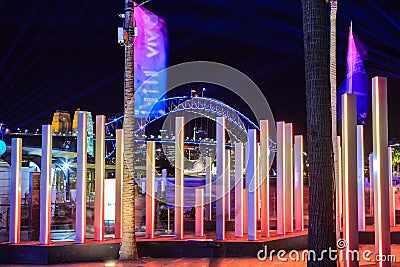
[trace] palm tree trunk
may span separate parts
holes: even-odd
[[[302,0],[304,41],[306,93],[307,117],[307,127],[310,180],[309,213],[308,249],[316,252],[317,258],[321,256],[323,251],[328,251],[336,248],[335,241],[334,210],[334,193],[334,175],[333,160],[331,110],[329,70],[329,45],[328,30],[325,0]],[[323,259],[319,260],[317,259],[308,261],[308,266],[336,266],[336,261],[332,261],[325,252]]]
[[[138,258],[135,236],[135,198],[134,169],[134,61],[133,28],[134,4],[131,0],[126,0],[125,19],[125,29],[128,34],[128,39],[125,43],[125,66],[124,99],[124,121],[123,125],[124,133],[124,161],[123,184],[123,224],[122,243],[120,251],[120,260],[133,260]]]
[[[335,203],[336,219],[335,223],[336,227],[336,239],[338,240],[340,237],[340,222],[341,218],[339,206],[339,186],[338,180],[339,174],[339,170],[337,139],[337,91],[336,68],[336,28],[337,6],[338,0],[330,0],[330,74],[331,96],[332,125],[332,139],[334,160],[335,198]]]

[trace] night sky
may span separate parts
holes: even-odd
[[[124,9],[124,1],[110,1],[64,0],[8,1],[2,0],[0,6],[0,121],[12,129],[20,128],[32,131],[44,124],[51,123],[52,113],[57,109],[72,111],[78,108],[109,116],[122,112],[123,93],[124,48],[117,43],[117,27],[123,23],[118,16]],[[165,18],[168,24],[170,45],[169,65],[198,60],[216,61],[237,68],[256,82],[266,96],[276,119],[295,123],[295,133],[304,134],[306,130],[305,94],[301,1],[289,0],[274,1],[256,0],[250,1],[192,0],[180,1],[154,0],[144,6],[148,9]],[[380,75],[388,77],[389,93],[390,138],[400,138],[400,31],[399,0],[376,1],[369,0],[339,1],[337,22],[338,40],[338,83],[345,77],[345,61],[349,23],[353,19],[353,30],[365,47],[369,55],[365,64],[370,77]],[[241,109],[242,104],[230,103],[219,90],[208,90],[207,96],[222,99],[229,104]],[[371,122],[367,122],[367,137]]]

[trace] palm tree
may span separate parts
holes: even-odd
[[[316,255],[321,255],[322,251],[336,248],[335,247],[334,204],[333,184],[334,180],[332,136],[329,64],[329,48],[328,27],[325,0],[302,0],[304,43],[305,67],[306,93],[307,123],[308,149],[310,180],[308,245],[308,249],[316,252]],[[336,262],[331,260],[328,256],[320,261],[311,259],[308,263],[308,266],[336,266]]]
[[[134,22],[134,3],[130,0],[125,0],[125,30],[127,34],[127,40],[125,40],[125,64],[124,87],[124,120],[123,124],[124,134],[124,162],[123,185],[123,224],[122,243],[120,251],[120,260],[133,260],[138,258],[135,235],[135,194],[136,190],[134,182],[134,49],[133,40],[134,36],[133,32]]]
[[[332,128],[332,139],[334,160],[335,188],[335,199],[336,221],[336,239],[338,240],[340,237],[340,228],[339,223],[341,219],[339,209],[339,190],[338,177],[339,177],[338,150],[336,138],[337,138],[337,91],[336,68],[336,26],[337,8],[338,0],[330,0],[330,76],[331,94]]]

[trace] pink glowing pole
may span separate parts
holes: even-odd
[[[256,194],[257,177],[256,168],[257,161],[256,157],[257,153],[256,130],[254,129],[248,129],[248,159],[246,173],[247,174],[246,179],[247,186],[248,192],[248,240],[257,240],[257,213],[256,206],[257,208],[256,201],[257,201]]]
[[[395,217],[396,219],[395,210],[395,200],[395,190],[393,186],[392,185],[393,168],[392,163],[392,148],[390,147],[388,147],[388,164],[389,192],[389,204],[390,222],[390,226],[392,227],[396,226]]]
[[[295,180],[294,187],[295,187],[294,194],[294,200],[295,230],[298,231],[303,231],[304,229],[303,203],[303,135],[296,135],[294,145],[294,166],[295,170],[294,175],[294,182]]]
[[[374,156],[372,152],[369,156],[369,162],[370,180],[370,204],[369,202],[370,208],[370,214],[373,215],[374,215],[374,179],[375,181],[374,175],[375,171],[374,170]]]
[[[224,187],[225,193],[225,212],[226,220],[230,220],[231,218],[231,208],[230,191],[231,187],[230,182],[230,151],[229,149],[225,149],[225,183]]]
[[[373,116],[372,120],[373,124],[373,150],[374,186],[374,198],[375,240],[375,252],[377,256],[390,255],[390,225],[389,202],[388,163],[388,154],[387,150],[388,144],[388,117],[387,94],[387,79],[383,77],[374,77],[372,81],[372,112]],[[376,266],[390,266],[390,262],[385,262],[379,261]]]
[[[123,228],[122,219],[123,203],[122,199],[123,185],[123,167],[124,159],[123,155],[124,151],[124,129],[116,129],[116,163],[115,167],[116,171],[115,170],[116,182],[116,197],[115,220],[115,238],[118,239],[122,238],[122,234]]]
[[[22,160],[22,138],[13,138],[12,141],[11,166],[11,171],[10,194],[10,215],[9,238],[9,242],[12,244],[16,244],[20,243],[20,233],[21,209],[21,182]]]
[[[285,168],[286,164],[285,162],[286,158],[285,156],[286,152],[285,145],[285,122],[277,122],[277,154],[276,152],[277,160],[277,235],[283,235],[286,233],[285,220],[285,214],[286,216],[285,209],[285,182],[286,172]]]
[[[358,204],[357,181],[357,124],[356,101],[356,95],[348,94],[343,94],[342,99],[343,106],[342,107],[342,136],[343,140],[342,149],[343,162],[344,198],[344,222],[343,237],[349,243],[345,250],[345,254],[347,255],[349,250],[350,251],[358,250],[359,243],[358,240]],[[345,260],[345,266],[358,266],[358,261],[348,257]]]
[[[338,189],[338,198],[337,202],[339,213],[338,219],[337,223],[339,224],[339,229],[342,230],[343,225],[342,221],[343,213],[343,179],[342,160],[342,156],[341,137],[337,136],[337,149],[338,169],[338,177],[336,185]]]
[[[156,168],[155,159],[155,143],[156,142],[152,141],[147,142],[146,161],[146,238],[150,238],[150,239],[154,238],[154,234],[155,212],[155,166]]]
[[[184,212],[184,117],[176,117],[175,131],[176,135],[175,144],[175,216],[175,239],[183,239],[184,233],[183,210]]]
[[[261,163],[260,162],[261,184],[261,236],[268,237],[270,236],[269,229],[270,229],[269,216],[269,120],[260,120],[260,151],[261,155],[260,159]]]
[[[86,192],[87,158],[87,113],[78,113],[78,124],[77,147],[77,162],[76,185],[77,190],[76,193],[76,230],[75,228],[76,236],[75,243],[85,243],[86,235]]]
[[[212,161],[211,157],[206,157],[206,191],[205,195],[206,199],[205,204],[206,202],[206,210],[205,219],[207,220],[211,220],[212,218],[212,174],[211,169]]]
[[[243,143],[236,143],[235,146],[235,237],[243,237],[243,233],[244,233],[243,229],[244,223],[243,217],[244,217],[243,211],[244,211],[243,188]]]
[[[52,155],[52,129],[51,125],[42,125],[42,156],[41,161],[40,196],[40,223],[39,242],[44,245],[50,243],[50,233],[51,211],[51,183]]]
[[[225,185],[225,158],[225,134],[226,124],[225,117],[217,117],[216,134],[217,145],[216,154],[217,171],[216,184],[216,240],[224,240],[225,238]]]
[[[293,127],[292,123],[288,123],[284,125],[286,126],[285,133],[285,188],[286,192],[285,193],[285,222],[286,232],[293,232]]]
[[[248,232],[248,190],[249,189],[245,188],[243,190],[243,234],[247,234]]]
[[[195,192],[195,235],[198,236],[203,236],[204,234],[204,189],[196,189]]]
[[[103,115],[97,115],[96,118],[96,138],[95,161],[95,192],[94,215],[94,240],[100,241],[104,240],[104,190],[105,168],[105,127],[106,117]]]
[[[364,200],[365,195],[364,190],[364,135],[363,126],[361,125],[357,125],[357,172],[358,194],[358,227],[359,231],[365,231],[365,198]]]

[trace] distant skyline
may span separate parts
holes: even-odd
[[[0,1],[1,44],[0,49],[0,121],[12,129],[19,128],[34,131],[43,124],[51,123],[53,112],[58,109],[72,112],[77,108],[91,111],[93,115],[102,114],[112,116],[123,111],[123,84],[124,50],[117,42],[117,28],[123,23],[118,16],[124,9],[124,1],[106,1],[68,0],[53,1],[39,0],[26,2]],[[236,68],[250,77],[263,91],[270,105],[276,121],[283,120],[294,123],[295,133],[306,134],[305,93],[301,1],[287,0],[271,2],[259,0],[249,2],[241,1],[202,0],[176,1],[154,0],[144,6],[165,19],[168,25],[170,45],[169,65],[198,60],[216,61]],[[338,1],[338,84],[344,79],[348,28],[352,19],[354,32],[365,46],[369,56],[365,66],[370,77],[377,75],[388,76],[389,96],[389,138],[400,137],[400,128],[398,121],[400,117],[400,20],[398,14],[400,4],[397,0],[385,1]],[[243,103],[237,103],[237,99],[230,101],[224,97],[227,93],[217,90],[207,90],[207,96],[217,98],[242,111]],[[368,115],[366,135],[372,123]],[[181,92],[190,93],[186,87]]]

